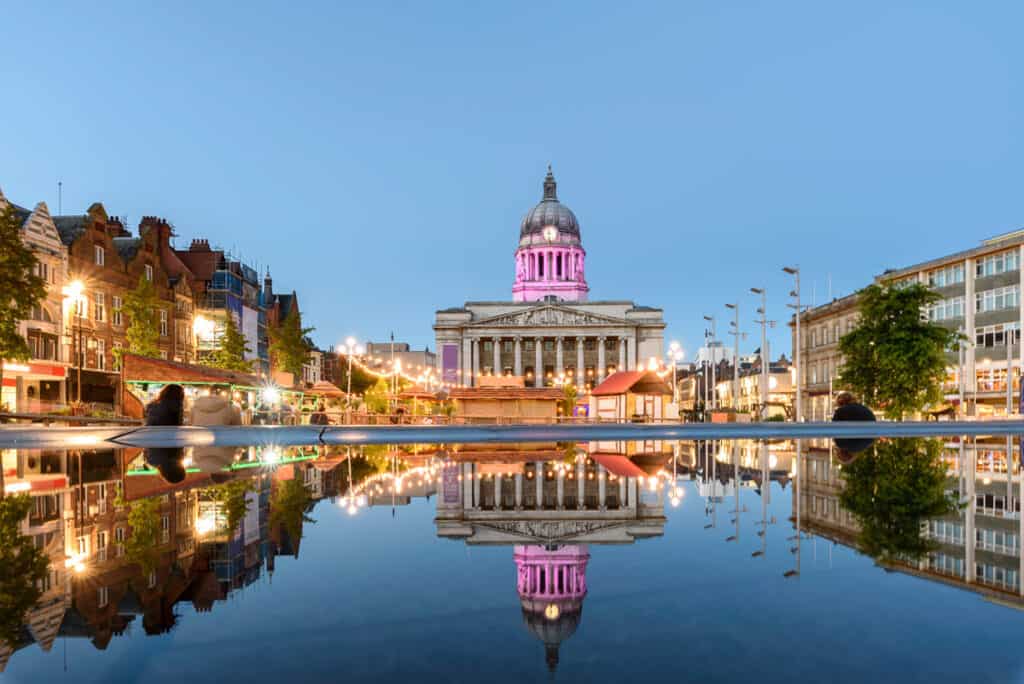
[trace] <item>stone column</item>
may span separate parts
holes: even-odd
[[[514,374],[520,377],[523,373],[521,347],[521,337],[517,335],[514,339]]]
[[[617,370],[621,371],[628,370],[626,364],[626,338],[620,335],[619,340],[618,361]]]
[[[577,510],[584,510],[585,488],[585,468],[583,462],[578,462],[576,465],[577,493]]]
[[[471,463],[464,463],[462,470],[463,504],[465,509],[469,509],[473,507],[472,492],[472,480],[473,476]]]
[[[543,343],[543,339],[538,336],[535,340],[535,355],[534,378],[535,387],[543,387],[543,375],[544,371],[542,355]]]
[[[557,510],[564,510],[564,474],[562,470],[559,470],[556,474],[556,506]]]
[[[602,511],[606,510],[606,473],[604,469],[600,467],[598,474],[598,508]]]
[[[501,492],[502,477],[500,473],[494,475],[494,495],[495,503],[494,507],[496,511],[502,509]]]
[[[493,339],[493,374],[497,376],[502,374],[501,353],[501,338],[496,336]]]
[[[556,337],[556,355],[555,376],[562,374],[564,369],[563,350],[563,337]]]
[[[514,480],[515,492],[515,510],[522,510],[522,495],[523,477],[522,473],[516,473]]]
[[[471,386],[472,368],[472,340],[468,337],[463,337],[462,341],[461,360],[461,370],[462,368],[460,383],[466,386]]]
[[[606,348],[606,337],[600,336],[598,339],[598,359],[596,373],[596,382],[599,382],[604,379],[607,365],[605,356]]]
[[[543,462],[535,462],[535,487],[536,507],[537,511],[542,509],[543,501],[543,492],[544,466]]]
[[[626,484],[627,477],[618,477],[619,497],[619,502],[620,508],[624,507],[624,503],[626,500],[627,487]]]
[[[576,337],[577,347],[576,375],[575,384],[581,388],[585,385],[584,350],[584,337]]]
[[[479,338],[473,338],[472,343],[473,373],[472,382],[466,384],[471,384],[471,386],[477,386],[478,382],[477,379],[480,373],[480,342]]]
[[[473,508],[479,510],[481,507],[481,498],[480,494],[481,484],[481,479],[478,473],[474,472],[472,474]]]

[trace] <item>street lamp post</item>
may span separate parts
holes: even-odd
[[[671,363],[672,375],[673,402],[678,404],[679,399],[678,395],[677,374],[677,364],[684,358],[684,353],[678,341],[672,341],[669,348],[669,355]]]
[[[768,366],[769,362],[767,352],[767,330],[770,324],[775,324],[767,319],[766,306],[766,290],[763,288],[751,288],[750,291],[761,296],[761,307],[756,310],[762,317],[755,321],[761,324],[762,334],[760,356],[761,354],[761,380],[759,388],[759,401],[760,405],[759,410],[760,419],[764,420],[767,414],[766,409],[766,404],[768,396]]]
[[[71,302],[71,312],[73,317],[72,330],[72,344],[74,351],[77,377],[76,388],[76,404],[81,404],[83,354],[82,349],[82,309],[84,305],[82,301],[84,297],[84,286],[81,280],[74,280],[61,290],[65,298]]]
[[[715,316],[704,315],[704,319],[711,324],[710,342],[708,346],[708,350],[710,357],[709,362],[711,365],[710,385],[711,395],[711,410],[717,409],[717,393],[716,386],[717,360],[714,351],[714,344],[716,341],[716,331]]]
[[[734,320],[729,322],[732,328],[728,333],[734,336],[733,382],[733,408],[738,410],[739,404],[739,344],[741,336],[745,337],[745,334],[740,331],[739,324],[739,306],[738,302],[734,304],[725,304],[726,308],[733,310],[734,314]]]
[[[352,405],[351,398],[351,380],[353,356],[362,353],[362,349],[353,337],[348,337],[345,343],[340,346],[340,350],[346,354],[348,363],[346,398],[346,423],[351,425],[351,409]]]
[[[788,305],[795,310],[795,349],[794,360],[796,389],[795,402],[796,400],[795,417],[796,422],[802,422],[803,411],[802,402],[802,385],[803,379],[801,373],[802,340],[801,335],[801,317],[802,313],[800,295],[800,272],[798,267],[784,267],[783,271],[788,274],[793,275],[795,279],[795,288],[790,294],[795,300],[795,304]]]

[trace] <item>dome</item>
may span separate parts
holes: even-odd
[[[578,222],[574,214],[569,208],[558,201],[556,191],[556,183],[550,165],[544,183],[544,191],[542,200],[528,212],[522,220],[520,238],[535,234],[540,235],[546,226],[555,226],[560,232],[579,237],[579,227]]]

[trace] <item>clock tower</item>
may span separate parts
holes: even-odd
[[[558,301],[577,302],[586,301],[589,289],[584,276],[585,251],[582,246],[578,222],[572,210],[558,201],[554,176],[549,165],[543,186],[543,199],[525,215],[521,225],[519,246],[515,254],[515,281],[513,287],[513,302]]]

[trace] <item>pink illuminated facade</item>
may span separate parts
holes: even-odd
[[[513,302],[558,301],[580,302],[586,301],[589,290],[585,277],[585,251],[582,246],[578,222],[572,211],[558,201],[554,176],[549,165],[545,180],[542,200],[526,214],[521,225],[519,246],[515,254],[515,281],[513,287]]]
[[[587,593],[586,568],[589,557],[588,547],[582,544],[559,546],[515,545],[514,556],[517,568],[517,586],[525,623],[530,631],[544,643],[546,663],[552,672],[558,665],[560,645],[575,633],[580,621],[583,601]]]

